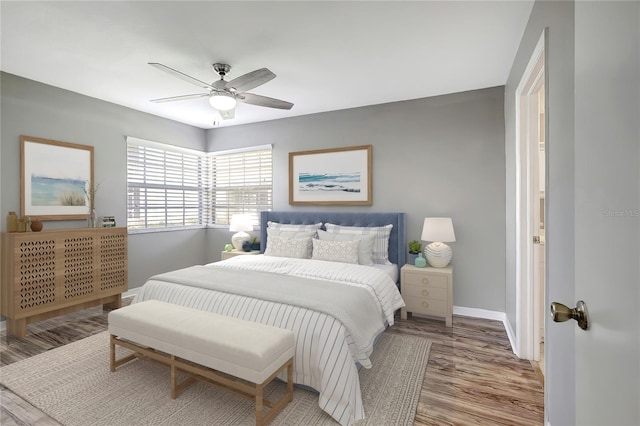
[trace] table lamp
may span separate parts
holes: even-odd
[[[430,266],[438,268],[444,267],[448,265],[452,258],[452,250],[445,242],[456,242],[451,218],[425,218],[423,228],[421,239],[431,243],[425,246],[424,250],[424,254]]]
[[[236,250],[242,250],[242,246],[244,242],[250,240],[250,235],[245,231],[252,231],[253,229],[250,219],[247,215],[241,214],[237,214],[232,216],[230,225],[229,230],[232,232],[236,232],[232,237],[231,241],[233,245]]]

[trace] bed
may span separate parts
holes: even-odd
[[[261,256],[236,256],[224,261],[190,267],[151,277],[142,287],[132,303],[151,299],[160,300],[292,330],[296,336],[296,351],[294,363],[294,382],[317,391],[319,395],[319,407],[344,426],[365,418],[357,367],[371,368],[370,356],[377,340],[387,327],[393,325],[394,312],[404,305],[397,286],[398,268],[405,263],[405,213],[295,212],[271,211],[261,213]],[[304,229],[318,226],[319,230],[311,242],[297,235],[286,243],[288,248],[305,242],[313,245],[314,255],[327,248],[346,249],[345,259],[356,257],[355,264],[344,261],[282,257],[277,250],[287,232],[276,234],[276,229]],[[389,257],[377,259],[383,264],[360,264],[366,241],[375,240],[372,259],[381,254],[378,245],[383,227],[388,234],[388,246],[384,253]],[[331,243],[319,241],[320,234],[331,239],[354,232],[364,234]],[[369,229],[377,230],[374,239],[369,236]],[[353,254],[353,247],[359,247],[358,253]]]

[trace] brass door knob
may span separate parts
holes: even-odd
[[[586,304],[580,299],[575,306],[577,307],[572,309],[563,304],[556,302],[551,303],[551,314],[554,322],[564,322],[570,319],[573,319],[577,321],[580,328],[586,331],[589,327],[589,319]]]

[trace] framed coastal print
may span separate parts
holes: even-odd
[[[294,152],[289,152],[289,204],[294,205],[372,205],[372,145]]]
[[[89,186],[93,181],[93,167],[94,155],[93,146],[57,141],[27,136],[20,136],[21,152],[21,216],[36,217],[42,220],[65,220],[86,219],[89,214],[90,207],[87,193]]]

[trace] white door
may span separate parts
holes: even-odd
[[[638,307],[640,298],[640,2],[579,2],[575,5],[575,153],[572,165],[549,156],[549,168],[574,165],[574,192],[573,215],[575,219],[573,249],[563,254],[553,250],[554,244],[568,246],[567,241],[557,241],[550,222],[547,235],[547,248],[562,258],[573,271],[576,282],[549,282],[549,289],[556,285],[574,289],[574,300],[556,300],[572,307],[578,299],[585,300],[591,319],[591,328],[587,331],[580,330],[573,321],[548,324],[546,344],[548,393],[557,398],[549,414],[550,425],[570,424],[585,425],[640,425],[640,319]],[[573,383],[555,383],[556,365],[563,365],[574,376]],[[553,203],[553,189],[550,185],[548,202]],[[549,110],[549,121],[553,120],[553,111]],[[548,140],[549,145],[563,142]],[[549,262],[558,261],[549,254]],[[559,394],[558,388],[568,391]]]

